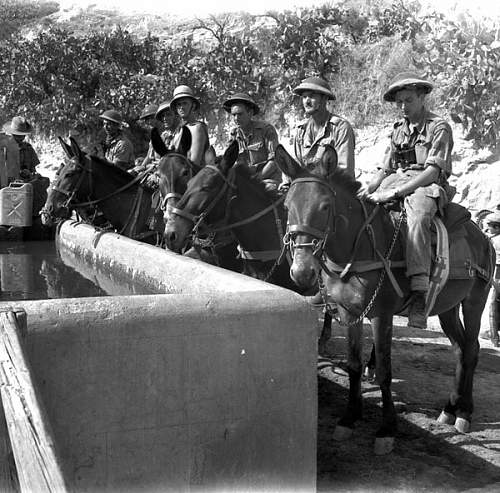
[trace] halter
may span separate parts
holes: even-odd
[[[316,183],[320,184],[328,189],[330,193],[330,206],[324,231],[305,224],[300,224],[288,225],[284,240],[284,243],[288,245],[293,259],[295,250],[299,248],[311,248],[313,251],[313,256],[320,259],[323,257],[326,242],[330,233],[335,234],[335,224],[336,217],[335,210],[335,204],[336,192],[329,184],[320,178],[315,176],[299,178],[292,181],[290,188],[298,183]],[[295,238],[299,235],[307,235],[312,237],[311,242],[296,243]],[[332,231],[330,225],[331,223],[334,224]]]
[[[170,212],[187,220],[193,224],[192,232],[196,235],[200,227],[204,225],[206,229],[209,229],[208,225],[204,224],[203,223],[208,215],[215,207],[222,198],[232,190],[236,188],[233,181],[234,173],[231,174],[231,179],[226,178],[222,172],[214,165],[207,165],[204,167],[214,171],[223,179],[223,185],[222,187],[214,198],[208,205],[204,211],[198,215],[194,215],[182,209],[175,207],[172,208]]]
[[[167,214],[168,206],[168,201],[171,199],[175,199],[180,200],[183,194],[173,191],[169,191],[163,197],[160,204],[160,208],[164,213],[164,220],[166,221],[168,218]],[[176,152],[169,152],[167,156],[177,157],[182,159],[186,163],[190,173],[189,179],[193,178],[193,172],[195,168],[201,169],[202,167],[197,165],[183,154]],[[171,180],[168,183],[170,187],[174,180],[172,176],[170,176]]]

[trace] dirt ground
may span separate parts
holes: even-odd
[[[364,417],[357,425],[352,439],[346,442],[334,442],[332,436],[335,424],[345,407],[347,400],[348,378],[342,367],[345,362],[345,331],[335,324],[333,328],[333,336],[327,347],[327,354],[333,359],[335,367],[321,370],[318,380],[318,492],[496,492],[500,492],[500,349],[494,348],[489,341],[480,338],[481,350],[474,383],[475,411],[473,416],[472,431],[468,434],[458,434],[452,426],[439,424],[435,421],[448,397],[454,373],[454,360],[448,340],[440,330],[437,318],[431,317],[428,330],[411,330],[406,327],[406,319],[396,317],[394,323],[393,356],[393,395],[399,415],[399,429],[394,451],[388,456],[374,456],[373,451],[374,436],[381,419],[381,400],[378,385],[363,381]],[[364,351],[367,359],[371,345],[370,328],[365,324]]]

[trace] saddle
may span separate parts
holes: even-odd
[[[450,202],[445,209],[442,216],[435,216],[431,227],[432,237],[432,261],[430,281],[426,304],[426,317],[430,314],[438,295],[448,280],[455,279],[468,279],[478,276],[487,281],[491,278],[491,273],[486,269],[478,265],[473,257],[473,253],[467,240],[465,225],[471,218],[470,212],[464,207],[456,203]],[[406,228],[401,233],[406,241]]]

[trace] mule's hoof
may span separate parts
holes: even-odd
[[[442,424],[446,424],[453,425],[455,422],[456,417],[452,414],[442,411],[439,417],[437,418],[437,422]]]
[[[367,366],[364,371],[364,378],[369,381],[373,381],[375,378],[375,368],[371,368]]]
[[[374,450],[375,455],[386,455],[392,452],[394,447],[394,437],[378,437],[375,439]]]
[[[338,424],[335,428],[333,435],[333,440],[338,441],[344,441],[352,437],[353,431],[353,429],[339,425]]]
[[[469,432],[471,427],[471,423],[469,420],[459,417],[457,417],[454,425],[456,430],[461,433],[467,433]]]

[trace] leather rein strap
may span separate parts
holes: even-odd
[[[329,189],[333,200],[327,225],[324,232],[308,225],[288,225],[287,238],[292,256],[296,248],[312,248],[314,256],[318,258],[322,268],[331,278],[337,275],[341,278],[345,277],[348,272],[355,273],[361,273],[375,270],[384,269],[395,290],[399,297],[403,297],[403,292],[392,272],[392,268],[401,268],[406,266],[406,260],[393,261],[389,259],[391,255],[405,215],[402,214],[389,248],[385,256],[376,248],[375,238],[371,224],[380,209],[378,203],[369,216],[366,210],[365,204],[360,200],[361,205],[365,216],[365,220],[357,233],[351,258],[346,264],[338,264],[331,260],[324,252],[325,244],[330,233],[335,233],[335,229],[330,232],[329,227],[331,218],[335,224],[336,219],[335,210],[335,202],[336,194],[333,188],[320,177],[312,177],[300,178],[291,182],[290,189],[295,183],[308,182],[313,182],[321,184]],[[366,231],[378,260],[368,260],[354,261],[358,249],[361,236]],[[293,237],[298,234],[304,234],[314,237],[310,243],[295,243]]]

